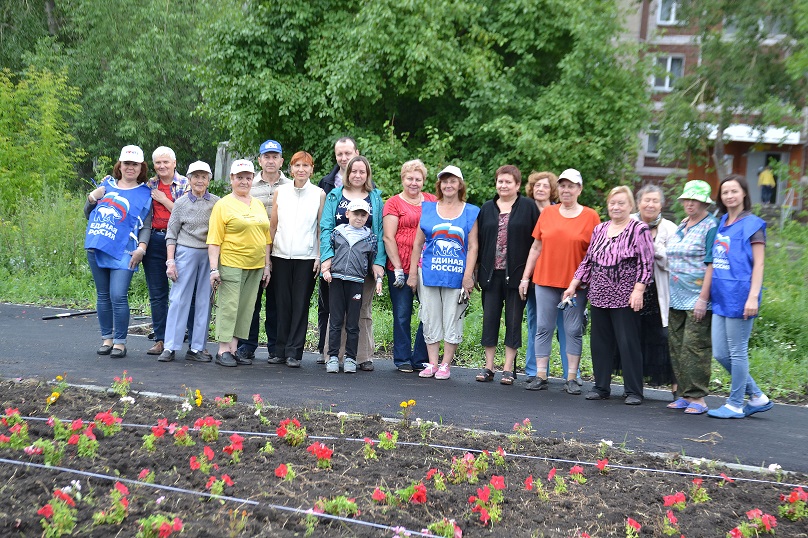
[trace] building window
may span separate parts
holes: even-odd
[[[677,4],[676,0],[660,0],[657,19],[658,25],[672,25],[677,24]]]
[[[683,75],[684,67],[684,58],[677,56],[662,56],[657,58],[656,62],[657,72],[655,76],[653,85],[655,90],[664,91],[672,91],[675,80]]]
[[[648,130],[646,136],[646,143],[645,154],[649,156],[655,156],[659,154],[658,148],[659,144],[660,136],[660,131],[656,125],[652,125]]]

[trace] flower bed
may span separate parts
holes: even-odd
[[[408,400],[399,420],[275,408],[257,394],[253,402],[222,405],[221,395],[202,395],[189,390],[184,402],[147,398],[121,389],[106,395],[63,385],[54,401],[52,387],[37,382],[0,383],[0,404],[5,411],[0,428],[0,478],[4,484],[0,534],[6,536],[55,536],[72,531],[74,536],[357,536],[399,536],[431,533],[442,536],[549,536],[556,537],[655,536],[753,536],[776,532],[779,536],[799,536],[808,533],[804,475],[776,473],[762,475],[730,471],[704,463],[700,467],[629,452],[605,440],[598,447],[540,437],[529,420],[514,425],[510,435],[478,434],[420,421],[416,401]]]

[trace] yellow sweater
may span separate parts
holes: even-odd
[[[231,193],[223,197],[213,208],[209,223],[209,229],[207,239],[207,244],[220,245],[220,263],[225,266],[243,269],[254,269],[263,268],[265,264],[266,245],[271,244],[269,229],[269,219],[262,201],[252,197],[250,207],[240,201]]]

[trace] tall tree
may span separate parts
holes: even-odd
[[[786,61],[794,46],[795,29],[793,14],[800,0],[678,0],[678,15],[695,34],[695,42],[700,44],[700,62],[687,74],[676,81],[673,91],[664,100],[664,109],[660,124],[660,157],[663,162],[672,162],[689,155],[703,163],[710,159],[720,179],[724,177],[725,131],[732,123],[743,122],[764,129],[769,126],[798,128],[799,109],[804,103],[805,81],[787,76]]]
[[[648,98],[642,66],[634,61],[637,52],[617,42],[621,18],[612,0],[434,0],[427,2],[392,0],[314,0],[302,4],[291,0],[246,0],[244,8],[221,19],[211,33],[203,71],[203,112],[229,132],[237,149],[248,152],[267,136],[283,140],[286,147],[309,149],[330,164],[333,138],[344,133],[356,136],[366,145],[360,149],[371,157],[381,185],[392,188],[397,179],[395,171],[404,158],[422,157],[434,168],[450,160],[463,165],[472,179],[471,193],[477,200],[491,194],[491,174],[500,165],[510,161],[522,167],[558,170],[575,166],[601,187],[625,180],[636,150],[636,133],[645,121]]]

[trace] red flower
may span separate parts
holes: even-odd
[[[763,514],[762,510],[758,509],[753,509],[746,512],[746,515],[748,519],[753,520],[760,519]]]
[[[699,478],[694,478],[692,481],[693,484],[699,487],[702,485],[703,481],[703,479]]]
[[[138,479],[141,480],[145,478],[149,475],[150,471],[148,468],[145,468],[141,470],[138,476]]]
[[[288,469],[286,465],[287,464],[281,464],[275,469],[275,473],[276,477],[283,478],[288,474]]]
[[[372,446],[375,442],[374,440],[368,437],[366,437],[363,439],[365,443]]]
[[[55,489],[54,492],[54,497],[61,500],[70,506],[75,506],[75,502],[70,496],[59,489]]]
[[[19,433],[21,431],[22,427],[22,423],[17,423],[8,430],[13,434]]]
[[[224,446],[223,450],[226,454],[231,455],[236,450],[234,446],[233,445],[229,445],[225,447]]]
[[[480,519],[482,523],[486,524],[490,521],[490,517],[488,512],[487,509],[481,507],[480,512],[479,510],[480,515]]]
[[[729,532],[731,538],[743,538],[744,534],[737,526],[730,531]]]
[[[276,434],[280,437],[285,437],[287,434],[287,430],[285,426],[284,425],[280,425],[276,430]]]
[[[54,417],[52,416],[48,418],[48,419],[46,422],[47,426],[52,427],[54,426],[55,422]]]
[[[497,448],[497,454],[500,456],[505,457],[506,455],[506,453],[502,447],[501,446]]]
[[[472,504],[476,503],[477,499],[477,497],[472,495],[472,496],[469,497],[468,501],[471,505]]]
[[[664,505],[666,507],[673,506],[677,504],[684,503],[686,502],[686,498],[684,492],[676,492],[675,494],[663,497]]]
[[[215,455],[213,451],[209,446],[205,446],[203,449],[203,453],[206,458],[209,462],[212,461]]]
[[[73,431],[77,431],[83,428],[84,427],[83,422],[81,418],[80,418],[73,420],[71,423],[71,430]]]
[[[211,489],[211,488],[216,481],[216,477],[214,476],[210,476],[206,484],[206,489]]]
[[[438,469],[434,468],[430,468],[432,469],[429,469],[426,475],[426,480],[431,480],[433,476],[437,473],[438,473]]]
[[[235,484],[234,483],[229,475],[225,474],[223,474],[221,478],[223,478],[222,479],[226,485],[231,487]]]
[[[478,497],[480,501],[484,502],[484,503],[489,501],[490,495],[490,489],[487,485],[482,488],[478,488],[477,491]]]
[[[490,480],[490,484],[494,489],[499,490],[505,489],[504,477],[497,475],[493,475]]]
[[[88,426],[88,427],[84,432],[83,434],[88,438],[91,440],[95,441],[97,439],[92,429],[93,425],[92,424]]]
[[[121,505],[125,507],[123,508],[128,508],[129,504],[129,502],[127,498],[123,497],[120,501]]]
[[[532,475],[530,475],[524,480],[525,488],[528,491],[532,491],[533,487],[533,479]]]
[[[570,469],[569,474],[572,475],[583,475],[583,469],[580,465],[575,465]]]
[[[46,519],[52,517],[53,513],[53,507],[49,504],[45,504],[44,506],[40,508],[37,512],[37,514],[42,516],[46,518]]]
[[[671,525],[676,525],[678,521],[676,517],[672,511],[668,510],[666,514],[666,516],[668,520]]]
[[[724,473],[721,473],[720,475],[724,481],[730,483],[734,482],[734,479],[731,478]]]
[[[244,438],[238,434],[234,432],[229,438],[231,442],[236,450],[243,450],[243,442]]]
[[[410,499],[411,502],[417,504],[424,504],[427,500],[427,494],[426,496],[427,491],[424,485],[419,483],[415,486],[415,490]]]
[[[172,529],[176,532],[177,532],[181,531],[183,527],[183,523],[182,522],[179,518],[175,518],[173,521]]]
[[[9,443],[10,441],[10,437],[3,435],[0,434],[0,443]]]
[[[191,470],[196,470],[200,469],[201,464],[199,462],[197,458],[197,456],[191,456],[190,459],[190,466]]]
[[[602,460],[597,460],[597,466],[598,470],[603,471],[606,467],[608,464],[608,459],[600,459]]]
[[[555,476],[557,471],[556,468],[552,468],[548,474],[547,480],[550,481],[552,481],[553,480]]]
[[[764,526],[766,531],[770,531],[777,526],[776,518],[772,515],[768,514],[762,514],[761,521]]]
[[[626,522],[627,526],[629,526],[638,531],[641,529],[641,525],[635,520],[629,517]]]
[[[79,435],[77,434],[72,434],[68,441],[68,445],[77,445],[79,440]]]
[[[129,495],[129,491],[127,487],[122,483],[120,482],[116,482],[114,486],[123,496]]]
[[[385,501],[387,497],[386,494],[377,487],[376,487],[372,495],[372,497],[373,501],[378,502],[380,503]]]
[[[167,538],[172,534],[173,530],[172,526],[165,522],[159,527],[158,534],[158,538]]]

